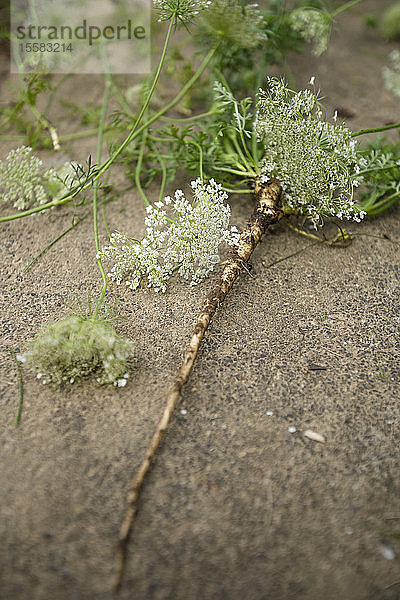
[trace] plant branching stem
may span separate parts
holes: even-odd
[[[336,16],[358,4],[364,0],[350,0],[350,1],[339,7],[334,11],[330,14],[334,19]]]
[[[205,300],[204,304],[185,354],[183,362],[178,371],[173,385],[167,397],[165,408],[139,469],[133,479],[129,489],[125,516],[121,526],[119,538],[118,568],[115,586],[115,590],[119,589],[123,577],[127,546],[137,508],[140,493],[144,480],[170,421],[176,405],[181,396],[183,388],[189,377],[203,337],[215,312],[220,306],[268,227],[281,219],[283,215],[281,208],[281,187],[277,181],[273,181],[268,184],[262,184],[257,181],[255,191],[256,206],[245,228],[241,234],[238,246],[227,261],[214,287]]]
[[[296,233],[302,236],[320,243],[333,247],[345,247],[352,243],[352,236],[348,233],[342,230],[332,239],[327,239],[321,238],[316,235],[305,231],[295,226],[286,218],[286,223],[289,228]]]
[[[201,76],[213,57],[217,49],[217,45],[207,54],[197,71],[170,103],[153,115],[150,119],[137,129],[139,118],[128,137],[116,151],[99,169],[89,180],[86,184],[67,196],[58,200],[18,213],[0,218],[0,223],[14,220],[43,211],[54,206],[60,206],[69,202],[78,194],[92,186],[110,167],[126,146],[130,142],[139,135],[158,119],[180,102],[180,101]],[[151,97],[148,97],[149,102]]]

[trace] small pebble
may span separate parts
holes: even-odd
[[[291,425],[288,429],[289,433],[295,433],[296,431],[296,427],[292,426]]]
[[[325,437],[320,434],[316,432],[311,430],[308,430],[304,432],[304,436],[314,441],[321,443],[325,443]]]
[[[393,549],[390,546],[382,544],[379,549],[379,550],[383,557],[387,559],[388,560],[394,560],[395,558],[395,553]]]

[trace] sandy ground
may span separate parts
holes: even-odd
[[[400,532],[399,481],[399,246],[382,237],[400,241],[400,210],[399,206],[380,218],[350,227],[358,236],[346,250],[313,245],[298,255],[269,268],[271,262],[305,247],[310,243],[278,225],[254,253],[252,275],[244,273],[211,324],[191,378],[144,489],[129,549],[126,575],[120,596],[124,600],[323,600],[392,600],[400,598],[400,542],[391,534]],[[209,281],[194,289],[177,282],[165,296],[143,290],[133,293],[111,285],[111,297],[120,299],[118,330],[136,342],[135,367],[126,389],[99,388],[91,380],[58,392],[45,386],[24,370],[24,404],[20,428],[12,428],[17,402],[17,373],[9,352],[1,352],[1,453],[0,596],[6,600],[110,600],[115,544],[129,482],[143,455],[204,296],[211,285]],[[66,208],[1,226],[1,265],[2,343],[22,351],[42,325],[66,314],[64,303],[98,283],[89,218],[55,246],[25,275],[21,273],[29,261],[71,223],[71,208]],[[348,124],[355,129],[400,120],[399,102],[383,89],[380,69],[393,45],[384,44],[375,30],[366,30],[356,9],[350,17],[341,17],[329,52],[319,60],[306,53],[289,61],[297,85],[302,88],[314,74],[332,110],[339,106],[355,114]],[[106,208],[112,229],[141,229],[145,209],[134,191]],[[232,198],[233,223],[244,224],[251,209],[250,199]],[[69,157],[84,160],[95,142],[72,145]],[[321,445],[304,437],[307,428],[325,435],[327,442]],[[377,14],[389,2],[365,1],[365,8]],[[94,79],[90,94],[100,93]]]

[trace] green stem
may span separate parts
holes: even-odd
[[[105,207],[105,201],[104,198],[101,204],[102,216],[104,226],[106,231],[109,238],[111,237],[111,232],[109,228],[106,216]]]
[[[207,55],[197,71],[185,85],[173,100],[155,114],[137,130],[136,128],[144,112],[143,108],[140,114],[135,125],[126,139],[110,158],[99,170],[99,171],[94,178],[93,181],[97,180],[111,165],[131,141],[149,127],[153,123],[180,102],[180,101],[197,81],[211,60],[217,48],[215,46]],[[163,53],[154,82],[158,81],[160,66],[164,62],[166,47],[169,38],[167,34],[167,37]],[[146,109],[155,86],[154,84],[151,89],[148,97],[144,106]],[[171,25],[169,31],[170,33]]]
[[[372,210],[368,208],[366,211],[368,215],[373,216],[380,214],[392,206],[397,201],[400,196],[400,192],[395,192],[376,203],[372,206]]]
[[[226,168],[222,167],[214,167],[213,166],[214,170],[226,172],[237,175],[242,176],[240,177],[246,176],[249,178],[254,178],[255,174],[252,172],[243,171],[239,170]]]
[[[242,162],[242,163],[237,162],[237,167],[240,164],[246,168],[250,172],[254,166],[257,170],[257,165],[252,157],[249,152],[245,144],[242,134],[240,133],[240,137],[244,148],[248,156],[248,158],[243,154],[242,150],[236,137],[237,136],[232,136],[233,145],[237,152]],[[250,164],[247,159],[250,158]],[[256,177],[256,171],[253,176]]]
[[[234,189],[223,187],[222,188],[223,190],[229,193],[240,194],[254,194],[254,190],[246,189]]]
[[[202,147],[198,143],[193,140],[189,140],[189,143],[196,147],[198,149],[199,153],[199,169],[200,179],[203,181],[204,176],[203,171],[203,152]]]
[[[69,141],[86,137],[89,137],[97,135],[98,131],[99,130],[95,128],[89,130],[73,133],[60,136],[60,142]],[[113,128],[111,126],[107,126],[104,131],[108,131]]]
[[[400,246],[400,243],[394,240],[387,238],[389,237],[380,236],[372,234],[364,233],[357,233],[359,232],[350,234],[354,237],[369,237],[382,240],[387,241],[394,244],[398,246]]]
[[[12,348],[7,345],[7,349],[9,350],[13,357],[16,364],[18,376],[18,382],[19,398],[17,410],[13,425],[16,428],[19,424],[21,416],[22,409],[23,403],[23,386],[22,373],[19,361],[18,360],[16,354]]]
[[[69,77],[71,76],[72,72],[70,71],[66,73],[65,73],[54,86],[52,89],[47,102],[44,110],[44,114],[48,114],[48,113],[53,102],[55,97],[56,92]]]
[[[286,260],[293,257],[298,255],[308,249],[314,246],[323,242],[323,240],[319,240],[321,241],[316,241],[312,243],[307,246],[300,249],[291,254],[276,260],[265,266],[267,267],[264,268],[269,268]]]
[[[138,129],[136,129],[139,118],[136,123],[130,134],[117,150],[100,168],[89,180],[84,186],[71,191],[69,195],[58,200],[47,203],[29,210],[0,218],[0,223],[15,220],[50,208],[68,203],[79,193],[87,189],[101,177],[108,169],[127,145],[129,143],[146,129],[159,118],[180,102],[180,101],[201,76],[217,50],[216,45],[207,55],[196,72],[172,101],[156,113],[145,123]]]
[[[23,135],[2,135],[4,136],[0,136],[0,142],[13,141],[21,142],[26,137]]]
[[[0,218],[0,222],[7,222],[11,221],[40,212],[47,209],[57,206],[61,206],[68,203],[72,201],[74,197],[73,195],[70,195],[64,198],[41,205],[31,209],[10,215]]]
[[[207,112],[198,114],[193,116],[182,118],[177,118],[167,117],[163,116],[162,119],[165,120],[176,122],[182,122],[180,123],[188,122],[192,123],[193,121],[202,119],[213,115],[217,113],[217,111],[209,111]]]
[[[357,173],[357,177],[360,175],[368,174],[372,172],[377,172],[384,171],[396,168],[398,168],[400,165],[396,162],[393,163],[384,167],[374,167],[360,171]]]
[[[138,130],[137,129],[140,122],[147,108],[152,97],[160,76],[165,60],[167,50],[171,35],[175,25],[175,17],[171,19],[160,59],[153,81],[144,103],[135,123],[126,139],[124,141],[107,161],[103,165],[95,177],[94,181],[100,177],[118,157],[129,143],[151,124],[159,115],[152,119]]]
[[[11,121],[14,117],[14,116],[20,109],[24,105],[25,101],[23,100],[19,100],[17,104],[14,107],[11,112],[8,116],[0,125],[0,130]]]
[[[354,132],[351,135],[351,137],[355,137],[366,134],[371,133],[376,133],[393,129],[398,128],[400,127],[400,123],[395,123],[397,124],[393,124],[376,128],[365,129]]]
[[[107,280],[105,271],[101,259],[99,255],[100,249],[98,229],[98,186],[95,184],[93,192],[93,224],[96,258],[102,281],[102,288],[93,313],[93,319],[97,318],[107,290]],[[108,66],[104,56],[104,63],[106,64],[105,83],[105,88],[103,102],[98,131],[97,156],[97,164],[100,164],[101,160],[104,132],[104,128],[110,93],[112,82]],[[103,47],[100,48],[104,52]]]
[[[332,13],[331,14],[332,18],[334,18],[338,15],[347,10],[351,8],[362,1],[364,0],[350,0],[350,1],[346,3],[337,9]]]
[[[140,177],[141,170],[143,161],[144,153],[146,147],[147,137],[147,130],[144,130],[140,146],[135,172],[135,180],[136,186],[146,205],[149,207],[150,203],[145,193],[141,184]]]
[[[89,213],[86,213],[84,216],[74,223],[67,229],[57,237],[44,248],[40,252],[25,268],[22,273],[26,273],[37,260],[49,249],[56,243],[66,235],[79,224],[85,219],[86,219]]]
[[[57,135],[55,127],[51,124],[49,120],[39,111],[32,100],[31,101],[28,96],[28,104],[33,114],[41,125],[43,129],[47,129],[50,135],[51,140],[55,151],[57,149],[53,135],[54,133]],[[58,135],[57,138],[58,141]]]
[[[163,200],[164,193],[167,179],[167,172],[164,160],[162,155],[159,151],[155,143],[150,144],[154,150],[154,153],[156,157],[160,164],[161,172],[162,170],[162,179],[160,188],[159,201]]]

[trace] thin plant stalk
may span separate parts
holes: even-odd
[[[85,131],[75,132],[76,133],[67,134],[60,136],[60,142],[63,142],[70,141],[87,137],[92,137],[98,134],[98,128],[94,128]],[[103,130],[108,131],[112,129],[112,126],[108,126]]]
[[[54,245],[72,230],[84,220],[88,217],[89,213],[85,213],[80,219],[76,221],[68,228],[58,236],[52,241],[36,255],[24,269],[22,273],[26,273],[41,256]]]
[[[129,487],[125,515],[120,530],[119,538],[118,561],[115,589],[117,591],[121,585],[126,559],[127,546],[138,505],[140,492],[152,462],[160,445],[164,434],[170,422],[175,407],[181,396],[183,388],[188,379],[195,361],[201,342],[212,318],[248,261],[261,238],[269,226],[278,222],[284,216],[281,207],[281,187],[278,181],[274,180],[267,184],[263,184],[257,180],[254,193],[256,205],[250,218],[240,237],[239,243],[227,261],[220,275],[213,288],[206,298],[184,356],[183,362],[178,370],[173,385],[168,393],[164,410],[151,441],[147,449],[143,460]]]
[[[385,126],[360,130],[351,134],[351,137],[355,137],[366,134],[373,133],[377,133],[389,130],[398,128],[400,127],[400,123],[394,123],[396,124],[392,124]]]
[[[107,280],[105,271],[101,259],[99,255],[100,247],[98,229],[98,185],[95,185],[93,192],[93,224],[96,258],[102,281],[102,288],[92,317],[97,317],[104,300],[107,289]],[[108,66],[106,62],[105,53],[103,56],[103,62],[105,65],[105,88],[101,113],[98,130],[97,151],[97,163],[99,164],[101,161],[105,122],[108,106],[112,82]],[[102,50],[104,54],[103,47]]]
[[[349,9],[363,1],[364,0],[350,0],[343,5],[339,7],[334,11],[330,14],[333,18],[337,16],[343,12]]]
[[[135,170],[135,183],[138,190],[140,194],[146,205],[147,206],[151,205],[143,189],[140,178],[141,171],[147,139],[148,133],[146,129],[143,133],[142,138],[139,149],[139,153]]]
[[[265,268],[269,268],[287,260],[302,253],[308,249],[319,244],[324,243],[322,242],[324,241],[320,240],[319,241],[315,241],[304,247],[288,255],[281,258],[277,259],[265,266]]]
[[[160,187],[159,199],[161,202],[164,196],[164,195],[167,179],[167,171],[166,167],[165,162],[155,143],[151,143],[155,155],[160,164],[160,166],[162,173],[162,179]]]
[[[12,355],[16,364],[18,377],[18,401],[17,412],[13,424],[15,428],[19,425],[21,417],[22,410],[23,404],[23,384],[21,367],[15,352],[10,346],[6,346]]]

